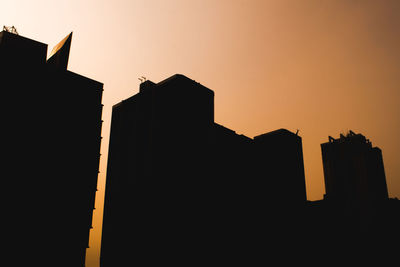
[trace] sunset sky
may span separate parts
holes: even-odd
[[[49,44],[48,52],[72,30],[73,34],[68,70],[72,71],[104,83],[103,105],[104,103],[101,159],[96,208],[87,257],[87,267],[97,267],[99,263],[102,215],[111,112],[112,105],[137,93],[140,82],[137,77],[144,76],[156,83],[176,73],[181,73],[215,91],[215,114],[216,122],[250,137],[281,128],[299,132],[303,139],[304,160],[308,200],[323,199],[324,185],[320,144],[328,141],[329,135],[335,138],[349,130],[363,134],[382,150],[390,198],[400,196],[400,85],[400,1],[392,0],[155,0],[1,0],[0,23],[9,26],[14,25],[22,36]]]

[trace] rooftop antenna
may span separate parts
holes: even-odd
[[[19,35],[18,31],[17,30],[14,26],[8,27],[10,26],[3,26],[3,31],[4,31],[18,35]]]
[[[141,79],[142,77],[145,82],[147,79],[146,77],[142,76],[141,75]]]

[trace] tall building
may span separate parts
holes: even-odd
[[[340,138],[336,139],[329,137],[329,142],[321,144],[326,194],[326,198],[338,202],[350,204],[359,204],[384,200],[388,199],[388,193],[382,155],[382,151],[377,147],[373,147],[371,142],[362,135],[350,131],[347,135],[340,134]]]
[[[125,266],[160,260],[164,263],[182,261],[207,263],[213,257],[230,259],[233,253],[252,252],[263,235],[271,218],[268,209],[273,204],[282,202],[278,195],[269,203],[260,196],[274,192],[275,180],[281,179],[300,190],[292,204],[298,201],[305,204],[304,171],[301,147],[301,138],[285,130],[279,130],[273,147],[266,144],[270,137],[264,136],[254,140],[214,122],[214,91],[180,74],[175,75],[158,83],[147,81],[141,83],[139,93],[113,106],[107,172],[100,266]],[[288,168],[293,169],[291,174],[288,170],[282,175],[275,170],[270,152],[285,160],[284,154],[289,153]],[[275,145],[285,149],[279,153]],[[277,191],[283,192],[283,182]],[[257,175],[262,168],[263,175]],[[270,228],[269,233],[277,230]]]
[[[267,176],[268,186],[269,190],[266,195],[272,202],[276,199],[290,206],[304,206],[307,199],[306,194],[305,176],[302,146],[302,138],[297,134],[291,132],[285,129],[281,129],[254,137],[254,142],[256,146],[256,157],[255,161],[258,168],[257,175]]]
[[[354,247],[373,248],[387,244],[391,244],[390,240],[399,234],[398,226],[393,226],[400,221],[398,216],[400,207],[398,199],[389,199],[381,150],[373,145],[365,136],[350,131],[346,134],[342,134],[336,139],[330,136],[328,142],[321,144],[322,157],[326,192],[323,200],[308,202],[308,223],[309,238],[315,243],[321,242],[336,246],[339,242],[351,247],[350,252]]]
[[[5,241],[17,256],[13,256],[11,260],[5,259],[4,265],[25,266],[24,260],[29,261],[29,265],[46,266],[84,266],[86,250],[88,244],[95,198],[99,165],[101,134],[102,96],[103,84],[67,70],[72,33],[58,44],[47,60],[47,45],[24,37],[4,29],[0,34],[0,65],[2,97],[2,137],[3,164],[2,195],[5,208],[3,215],[7,231]]]
[[[302,139],[297,133],[293,133],[285,129],[279,129],[274,131],[260,135],[254,137],[254,151],[253,162],[254,176],[256,187],[251,190],[257,198],[254,206],[258,208],[256,212],[262,212],[256,217],[259,224],[259,229],[268,229],[265,233],[265,238],[269,240],[270,244],[278,244],[284,240],[291,243],[292,245],[303,240],[304,224],[305,219],[303,214],[307,199],[306,194],[305,177],[302,146]]]
[[[118,266],[118,260],[121,265],[138,261],[138,256],[152,246],[151,242],[157,242],[161,246],[168,247],[167,242],[184,239],[183,231],[194,224],[195,220],[201,219],[195,211],[200,204],[202,189],[209,184],[202,178],[208,169],[210,152],[209,137],[211,133],[214,117],[214,92],[182,75],[175,75],[157,84],[147,81],[141,84],[139,93],[113,106],[108,161],[102,239],[101,266]],[[135,251],[135,257],[131,256]]]

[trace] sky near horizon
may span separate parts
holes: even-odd
[[[140,75],[156,83],[176,73],[181,73],[215,91],[215,122],[250,137],[281,128],[285,128],[302,136],[308,200],[322,199],[324,192],[324,184],[320,144],[328,141],[328,135],[336,138],[350,130],[365,135],[375,145],[382,149],[389,193],[390,197],[400,197],[400,167],[398,153],[400,146],[400,1],[392,0],[207,0],[57,0],[3,0],[0,12],[1,24],[9,26],[14,25],[22,36],[48,44],[48,52],[69,33],[73,33],[68,70],[104,83],[103,102],[104,106],[100,171],[93,226],[87,257],[87,267],[98,267],[109,133],[112,106],[138,92]]]

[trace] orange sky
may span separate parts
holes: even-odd
[[[104,83],[103,144],[96,208],[86,267],[98,267],[102,212],[111,109],[112,105],[138,92],[139,76],[145,76],[152,81],[158,82],[176,73],[182,73],[215,91],[215,121],[249,137],[280,128],[286,128],[292,131],[299,129],[303,144],[308,199],[314,200],[323,198],[324,188],[320,143],[328,141],[328,135],[336,137],[350,129],[363,134],[382,149],[390,197],[400,197],[400,167],[397,154],[400,149],[400,18],[400,1],[324,0],[157,0],[84,0],[2,0],[0,18],[3,25],[14,25],[23,36],[49,44],[49,50],[70,32],[74,31],[69,64],[70,70]]]

